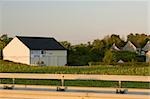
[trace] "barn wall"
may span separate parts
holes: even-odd
[[[16,37],[3,49],[3,59],[5,60],[14,61],[12,62],[17,62],[21,63],[28,64],[30,63],[30,59],[29,61],[30,57],[29,59],[30,52],[28,48]]]
[[[146,54],[146,62],[150,62],[150,52],[149,50]]]
[[[39,63],[39,65],[54,66],[63,66],[67,64],[67,51],[65,50],[54,50],[50,51],[48,50],[44,50],[43,52],[40,50],[32,50],[31,53],[31,64],[34,65],[38,65]]]

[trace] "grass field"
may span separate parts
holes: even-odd
[[[91,66],[32,66],[20,64],[4,61],[0,60],[0,72],[3,73],[5,72],[10,73],[45,73],[62,74],[97,74],[114,75],[150,75],[150,66],[145,66],[139,65],[141,66],[117,66],[107,65]]]
[[[115,75],[137,75],[150,76],[150,66],[145,65],[133,66],[114,66],[108,65],[90,66],[61,66],[32,66],[15,63],[4,61],[0,60],[0,72],[3,73],[44,73],[63,74],[96,74]],[[107,81],[86,81],[78,80],[74,81],[68,80],[66,82],[65,80],[65,85],[70,86],[80,86],[99,87],[115,87],[119,84],[117,82]],[[45,85],[57,85],[57,86],[61,84],[59,80],[31,80],[17,79],[16,82],[18,84],[26,84]],[[123,82],[122,85],[122,87],[131,88],[150,88],[150,83],[132,82]],[[1,79],[2,83],[10,83],[12,82],[11,79]]]

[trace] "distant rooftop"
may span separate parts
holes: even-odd
[[[143,50],[145,51],[149,51],[150,49],[150,42],[149,40],[145,46],[144,46]]]
[[[115,43],[114,43],[111,48],[111,50],[113,50],[120,51],[120,50],[116,45]]]

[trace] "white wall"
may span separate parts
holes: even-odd
[[[146,62],[150,62],[150,52],[149,50],[146,54]]]
[[[123,48],[124,52],[125,51],[137,52],[137,50],[135,46],[129,41],[127,43]]]
[[[46,66],[65,66],[63,65],[67,64],[67,51],[65,50],[54,50],[50,51],[48,50],[44,51],[44,54],[41,54],[41,50],[32,50],[31,53],[31,64],[37,64],[38,61],[43,61]]]
[[[3,49],[3,59],[6,60],[10,60],[10,61],[22,63],[26,64],[30,64],[30,55],[29,57],[30,53],[30,52],[28,48],[16,37]]]

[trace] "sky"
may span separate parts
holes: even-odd
[[[22,36],[40,36],[53,37],[60,41],[68,41],[74,44],[87,43],[85,42],[91,41],[95,39],[101,39],[108,35],[114,34],[118,34],[122,37],[124,37],[130,33],[141,33],[150,34],[150,18],[149,20],[150,12],[150,2],[143,0],[92,0],[55,0],[0,0],[0,34],[7,34],[12,37],[17,35]]]

